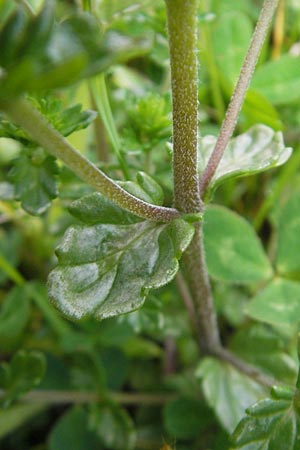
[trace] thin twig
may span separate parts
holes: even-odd
[[[244,101],[245,97],[247,91],[254,72],[262,46],[264,42],[279,0],[265,0],[248,51],[241,69],[240,74],[224,119],[216,144],[201,178],[200,183],[200,192],[202,197],[204,194],[219,164],[235,128],[238,117]]]
[[[35,390],[25,394],[21,398],[22,401],[28,402],[50,404],[66,404],[70,403],[75,404],[81,404],[97,402],[103,402],[107,398],[121,404],[128,405],[142,404],[145,405],[156,405],[163,404],[175,398],[174,394],[162,393],[133,393],[111,392],[104,396],[102,396],[94,392],[82,391],[71,391],[49,390]],[[0,400],[4,393],[3,389],[0,393]]]
[[[283,383],[270,376],[265,374],[255,367],[245,362],[226,349],[224,348],[218,348],[213,356],[215,356],[222,360],[227,362],[237,369],[242,373],[248,376],[255,381],[260,384],[267,387],[271,388],[276,385],[282,385]]]

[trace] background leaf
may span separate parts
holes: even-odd
[[[290,54],[284,54],[279,58],[265,63],[258,68],[252,80],[251,87],[263,95],[275,105],[283,105],[300,100],[300,77],[299,56],[294,56]]]
[[[20,396],[39,384],[46,370],[46,364],[45,359],[42,353],[35,351],[31,351],[19,350],[13,357],[10,363],[3,362],[0,366],[0,386],[5,392],[4,397],[1,398],[1,403],[6,407],[8,406]]]
[[[279,210],[278,225],[278,243],[276,259],[276,265],[277,269],[280,274],[289,276],[299,280],[300,282],[300,252],[294,249],[300,249],[300,192],[292,194],[284,206]]]
[[[243,12],[232,11],[227,13],[220,15],[219,19],[213,29],[213,38],[212,40],[215,57],[220,73],[233,83],[235,83],[240,70],[241,66],[249,45],[252,33],[252,25],[250,20]]]
[[[205,358],[199,365],[196,372],[196,376],[201,379],[203,392],[208,404],[214,411],[220,422],[228,432],[232,432],[242,417],[246,408],[263,396],[264,392],[264,388],[256,383],[248,377],[239,372],[231,366],[227,364],[211,358]]]
[[[275,278],[262,290],[256,295],[246,307],[246,313],[251,317],[257,320],[275,325],[284,326],[289,333],[294,334],[298,328],[300,320],[300,283],[295,282],[279,278]]]
[[[236,283],[251,283],[266,280],[272,276],[273,270],[266,256],[259,240],[250,224],[244,219],[233,212],[223,207],[217,206],[211,206],[206,209],[204,217],[204,239],[208,268],[210,275],[221,280]]]

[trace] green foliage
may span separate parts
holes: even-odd
[[[38,142],[10,118],[9,107],[25,99],[57,133],[130,194],[155,206],[174,207],[172,164],[173,157],[170,71],[165,3],[160,0],[84,0],[80,1],[0,0],[0,351],[0,448],[7,450],[172,450],[299,450],[299,387],[296,342],[299,329],[300,281],[299,72],[298,46],[300,10],[297,0],[283,2],[277,20],[273,21],[272,37],[266,41],[236,129],[203,199],[208,204],[214,195],[215,205],[205,205],[200,213],[189,213],[171,222],[147,221],[120,208],[86,184],[36,143]],[[209,0],[198,3],[199,41],[199,176],[203,173],[216,142],[216,138],[259,13],[259,4],[253,0]],[[172,282],[179,269],[179,260],[192,240],[195,226],[201,228],[203,220],[205,253],[222,344],[243,361],[284,387],[268,389],[214,355],[209,357],[199,350],[199,338],[192,325],[202,311],[201,299],[195,312],[190,303],[194,290],[186,284],[186,255],[182,258],[180,275]],[[46,279],[50,271],[49,288],[52,305],[46,293]],[[178,40],[184,42],[184,28]],[[58,244],[56,260],[53,251]]]
[[[7,407],[19,397],[39,384],[44,375],[46,368],[44,356],[39,352],[21,350],[15,354],[10,363],[1,363],[0,368],[0,385],[3,390],[4,388],[4,395],[1,399],[1,404],[5,407]]]
[[[273,273],[272,267],[266,256],[259,240],[250,224],[243,218],[225,208],[218,206],[211,206],[207,208],[204,217],[204,240],[207,258],[208,269],[210,274],[217,279],[230,282],[241,283],[247,283],[256,282],[269,279]]]

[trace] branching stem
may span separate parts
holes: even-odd
[[[108,177],[91,162],[87,159],[78,151],[56,130],[51,125],[40,112],[35,109],[25,98],[15,98],[11,101],[1,102],[0,109],[4,110],[10,117],[15,122],[23,128],[36,142],[50,153],[61,160],[81,179],[119,206],[139,216],[150,220],[166,222],[179,217],[180,213],[175,209],[156,206],[145,202],[131,195]]]
[[[202,196],[204,194],[219,164],[235,128],[237,120],[245,98],[246,93],[253,75],[262,46],[264,42],[279,0],[265,0],[246,56],[240,72],[238,80],[224,119],[215,147],[201,178],[200,183],[200,191]]]

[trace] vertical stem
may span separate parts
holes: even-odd
[[[198,126],[198,75],[197,52],[197,0],[166,0],[171,68],[173,113],[173,167],[175,204],[178,209],[186,213],[198,212],[201,208],[198,183],[197,162]]]
[[[173,108],[173,160],[175,204],[178,210],[188,213],[200,212],[202,208],[198,183],[197,151],[198,141],[198,74],[197,51],[197,0],[166,0],[171,67],[172,94]],[[220,345],[218,328],[204,256],[202,232],[202,223],[195,225],[195,235],[183,258],[184,265],[190,292],[196,314],[195,322],[200,348],[203,352],[213,354]]]
[[[236,85],[234,92],[227,110],[216,145],[203,174],[200,183],[200,189],[202,195],[205,192],[220,162],[226,147],[232,135],[247,91],[256,66],[257,61],[263,44],[269,28],[279,0],[265,0],[248,51],[241,69],[239,78]]]
[[[202,233],[202,224],[196,225],[195,235],[191,244],[188,248],[183,256],[183,260],[187,279],[193,300],[196,314],[195,321],[197,329],[198,342],[202,352],[206,354],[215,354],[217,350],[221,347],[218,325],[213,303],[211,288],[206,266]]]

